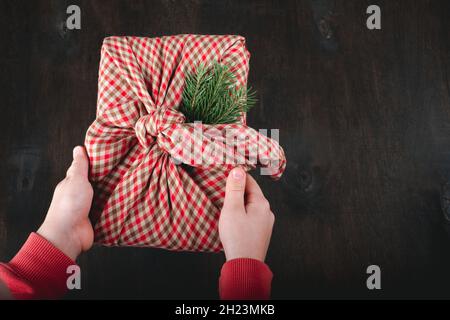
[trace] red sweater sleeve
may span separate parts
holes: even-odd
[[[68,257],[44,238],[33,232],[16,256],[8,264],[0,264],[0,281],[5,284],[14,299],[49,299],[61,297],[67,290],[66,282],[67,276],[66,271],[69,266],[76,263]],[[219,283],[220,299],[270,299],[272,273],[267,265],[262,262],[252,259],[242,258],[229,261],[222,267]]]
[[[75,265],[75,262],[63,253],[44,238],[35,233],[31,233],[29,237],[21,249],[9,263],[5,264],[0,264],[0,281],[4,283],[9,290],[12,297],[16,299],[54,299],[63,296],[67,289],[66,281],[68,276],[66,272],[68,266]]]
[[[266,300],[270,298],[271,286],[273,275],[269,267],[264,263],[258,260],[246,258],[241,258],[228,261],[223,265],[219,281],[219,288],[220,298],[224,300]]]

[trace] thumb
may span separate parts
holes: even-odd
[[[246,173],[242,168],[238,167],[231,170],[231,171],[227,179],[226,186],[226,190],[224,202],[224,207],[232,208],[232,211],[234,211],[233,209],[245,209],[244,202],[244,198],[246,179]]]
[[[67,172],[67,176],[70,177],[80,176],[84,178],[88,178],[89,162],[89,160],[84,147],[78,146],[76,146],[73,150],[73,161]]]

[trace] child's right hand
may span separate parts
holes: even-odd
[[[256,181],[241,168],[235,168],[230,173],[227,180],[225,198],[219,221],[219,233],[227,261],[238,258],[250,258],[264,261],[270,241],[274,220],[274,214],[271,212],[269,203],[262,192]]]

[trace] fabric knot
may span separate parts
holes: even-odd
[[[184,115],[180,112],[174,109],[170,108],[160,108],[152,113],[145,115],[138,119],[135,125],[135,132],[140,144],[144,147],[149,147],[156,139],[159,134],[163,131],[169,128],[171,125],[176,124],[184,123],[185,119]]]

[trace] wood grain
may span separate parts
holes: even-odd
[[[37,228],[47,210],[54,186],[63,177],[71,159],[71,147],[83,142],[85,131],[95,116],[99,51],[103,38],[110,35],[158,36],[182,33],[245,35],[252,57],[249,83],[258,91],[260,103],[249,113],[249,124],[256,128],[280,128],[280,140],[288,157],[288,170],[278,184],[257,176],[277,218],[267,262],[274,271],[273,298],[336,297],[390,298],[395,297],[450,297],[450,238],[445,231],[439,200],[441,186],[450,176],[450,2],[445,0],[401,1],[376,1],[382,10],[382,30],[370,31],[365,25],[368,0],[209,1],[203,0],[175,1],[114,0],[78,1],[15,0],[0,2],[1,65],[0,170],[0,260],[9,260],[18,249],[29,233]],[[208,254],[174,253],[153,249],[96,247],[80,258],[83,290],[69,293],[69,298],[217,298],[217,276],[224,259],[222,255]],[[371,264],[380,265],[382,272],[382,290],[375,292],[366,290],[366,267]],[[72,31],[65,29],[66,7],[78,3],[82,12],[82,30]]]

